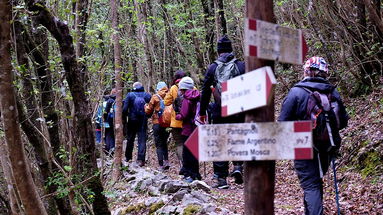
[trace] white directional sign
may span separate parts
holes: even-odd
[[[245,19],[245,55],[257,57],[261,59],[276,60],[286,63],[297,64],[303,64],[306,53],[307,55],[308,48],[301,30],[294,29],[263,21],[254,19]]]
[[[222,83],[221,106],[221,114],[223,117],[245,111],[260,107],[265,106],[269,103],[273,90],[273,86],[276,84],[276,80],[271,68],[269,67],[262,67],[262,68],[252,71],[228,80],[227,82]]]
[[[311,121],[297,121],[295,122],[274,122],[252,123],[219,124],[209,125],[203,125],[198,127],[189,138],[185,144],[199,161],[241,161],[258,160],[303,159],[313,159],[312,136],[312,132]]]

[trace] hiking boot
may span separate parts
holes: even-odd
[[[170,164],[168,160],[164,160],[163,165],[163,170],[169,170],[170,166]]]
[[[211,187],[221,189],[228,189],[229,187],[229,185],[227,183],[226,178],[217,178],[215,184]]]
[[[243,183],[242,168],[240,166],[236,166],[235,165],[234,170],[230,175],[232,177],[234,177],[236,185],[237,184],[241,184]]]
[[[142,160],[137,160],[137,164],[139,167],[143,167],[145,164],[146,163]]]

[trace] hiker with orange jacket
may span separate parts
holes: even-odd
[[[173,109],[171,116],[171,124],[170,124],[172,136],[174,140],[176,147],[176,152],[177,158],[178,158],[181,165],[182,165],[182,156],[183,142],[184,142],[182,138],[182,121],[180,120],[176,120],[176,114],[174,110]],[[169,91],[166,95],[164,99],[164,104],[167,106],[172,105],[179,95],[180,91],[179,90],[179,82],[182,78],[186,76],[186,73],[182,70],[177,70],[174,76],[174,78],[172,82],[172,85]],[[181,169],[180,174],[183,174]]]
[[[157,93],[152,96],[150,101],[145,107],[145,113],[152,116],[153,130],[154,139],[155,143],[158,160],[159,165],[161,170],[167,170],[171,167],[168,159],[168,150],[167,141],[170,134],[166,131],[166,127],[160,126],[160,116],[162,115],[165,108],[164,101],[165,96],[168,91],[168,88],[165,82],[158,82],[156,89]]]

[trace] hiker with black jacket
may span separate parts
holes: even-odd
[[[331,85],[327,80],[328,74],[328,66],[325,60],[320,57],[312,57],[304,64],[304,76],[303,80],[296,84],[289,92],[282,105],[279,121],[288,121],[313,120],[313,133],[314,155],[312,160],[295,160],[294,165],[302,188],[304,192],[304,206],[306,215],[314,215],[323,214],[323,183],[322,178],[327,171],[330,163],[339,150],[341,138],[340,139],[339,130],[345,128],[348,122],[348,116],[339,94],[335,86]],[[322,111],[326,114],[326,119],[328,116],[328,123],[324,120],[320,120]],[[318,134],[320,128],[326,129],[326,133]],[[317,111],[319,102],[324,109]],[[325,111],[325,106],[331,106],[329,111]],[[331,133],[327,131],[329,125]],[[335,143],[332,146],[331,142]],[[328,101],[323,103],[322,101]]]
[[[123,113],[122,111],[123,122],[126,121],[126,116],[128,119],[126,130],[126,134],[127,142],[126,149],[125,153],[126,161],[130,161],[132,159],[132,155],[134,144],[135,137],[138,135],[138,147],[137,164],[140,166],[145,166],[146,143],[147,137],[147,123],[148,119],[145,113],[145,104],[149,102],[151,98],[150,94],[144,91],[143,85],[139,82],[135,82],[133,85],[133,90],[127,94],[123,102]]]
[[[200,110],[199,114],[201,123],[206,121],[206,111],[208,108],[213,86],[213,94],[215,102],[214,108],[212,110],[212,117],[213,115],[212,124],[233,123],[239,123],[244,122],[244,114],[239,114],[223,118],[221,115],[221,84],[231,78],[241,75],[245,73],[245,62],[237,60],[232,52],[233,50],[231,40],[226,36],[222,36],[217,43],[217,50],[219,57],[214,63],[210,64],[206,72],[204,82],[202,87],[202,91],[200,105]],[[223,161],[221,162],[213,162],[214,172],[216,179],[216,183],[213,187],[221,189],[225,189],[229,188],[226,178],[229,176],[229,161]],[[234,166],[234,170],[230,175],[235,178],[235,182],[239,184],[243,183],[242,174],[243,168],[242,166],[243,162],[237,162],[233,162]]]

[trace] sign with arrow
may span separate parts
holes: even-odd
[[[301,65],[304,61],[304,59],[308,51],[308,47],[304,38],[301,30],[280,26],[276,24],[254,19],[247,18],[245,21],[245,55],[256,57],[261,59],[274,60],[281,62]]]
[[[257,108],[265,106],[269,103],[271,96],[272,96],[273,88],[277,82],[271,68],[269,67],[263,67],[228,80],[222,84],[221,103],[221,114],[223,117]]]
[[[251,123],[218,124],[208,125],[202,125],[196,128],[185,144],[193,154],[200,162],[205,161],[241,161],[258,160],[305,159],[313,159],[312,136],[312,130],[311,121],[293,121],[291,122],[273,122]]]

